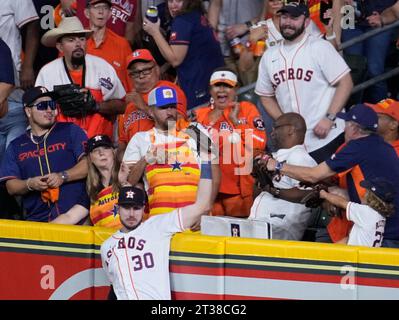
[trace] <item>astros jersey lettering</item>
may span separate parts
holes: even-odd
[[[286,45],[285,41],[267,50],[261,59],[258,78],[255,91],[260,96],[275,97],[283,113],[292,112],[301,114],[306,121],[307,129],[305,140],[306,151],[311,152],[324,146],[343,132],[345,121],[338,119],[325,139],[320,139],[312,132],[320,120],[325,117],[335,92],[335,86],[341,78],[351,71],[343,59],[329,42],[306,34],[301,41],[292,45]]]
[[[103,267],[112,285],[117,298],[121,300],[171,300],[169,273],[169,261],[170,241],[173,234],[184,231],[182,217],[180,213],[180,208],[166,215],[160,215],[152,217],[133,230],[127,233],[117,232],[103,243],[101,247],[101,254]]]

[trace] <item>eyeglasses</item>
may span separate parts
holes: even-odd
[[[128,75],[134,78],[139,78],[141,76],[145,76],[151,74],[152,70],[155,66],[154,64],[153,66],[145,69],[134,71],[130,71]]]
[[[49,107],[51,111],[52,110],[56,110],[57,106],[56,102],[51,100],[52,101],[43,101],[33,105],[28,106],[31,107],[35,107],[40,111],[46,111]]]

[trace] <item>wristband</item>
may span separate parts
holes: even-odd
[[[200,178],[203,179],[212,179],[212,175],[211,162],[209,161],[203,161],[205,162],[201,162],[201,169]]]
[[[28,191],[34,191],[34,189],[29,186],[29,180],[30,182],[31,178],[29,178],[26,180],[26,184]]]

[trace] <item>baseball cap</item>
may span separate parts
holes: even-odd
[[[300,15],[304,15],[305,17],[309,17],[310,15],[309,10],[307,5],[302,3],[296,2],[290,2],[292,3],[288,3],[279,10],[278,9],[277,13],[287,13],[294,17],[299,17]]]
[[[137,61],[152,62],[150,61],[156,62],[150,51],[146,49],[138,49],[131,53],[127,58],[126,63],[128,69],[132,63]]]
[[[109,4],[110,8],[112,5],[112,4],[111,0],[87,0],[86,3],[86,7],[91,6],[89,5],[94,5],[98,3],[105,3]]]
[[[384,178],[380,177],[374,177],[376,178],[371,178],[360,182],[360,186],[369,190],[372,192],[382,200],[385,202],[392,202],[396,193],[395,187],[391,182]]]
[[[346,113],[340,112],[335,116],[346,121],[352,121],[357,123],[364,128],[372,131],[376,131],[378,127],[378,119],[377,115],[375,111],[369,107],[363,104],[357,104],[352,106],[350,110]]]
[[[148,98],[148,105],[150,106],[161,107],[168,105],[177,105],[178,103],[177,94],[174,88],[166,86],[162,86],[155,88],[151,91],[150,92]]]
[[[145,194],[143,190],[132,186],[125,186],[127,187],[122,187],[119,192],[118,205],[125,206],[144,206],[145,204]]]
[[[92,152],[95,148],[102,146],[109,147],[113,147],[113,145],[111,139],[106,135],[96,135],[88,140],[87,143],[86,148],[86,152],[88,153]]]
[[[24,108],[25,107],[33,104],[37,99],[42,97],[47,96],[53,99],[55,95],[54,92],[52,92],[48,91],[48,89],[42,86],[37,86],[26,90],[22,98]]]
[[[237,83],[237,75],[230,71],[224,71],[220,70],[222,71],[215,71],[211,76],[210,81],[210,85],[213,85],[219,83],[225,83],[231,86],[235,87]]]
[[[378,104],[373,104],[365,103],[365,106],[366,105],[373,109],[376,113],[380,113],[385,114],[391,117],[397,121],[399,122],[399,101],[398,101],[388,98],[389,99],[384,99],[377,103]]]

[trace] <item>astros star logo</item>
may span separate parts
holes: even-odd
[[[102,137],[98,135],[99,136],[96,136],[94,137],[95,141],[101,141],[102,139]]]
[[[126,198],[131,198],[132,200],[135,193],[132,191],[127,191],[126,194]]]
[[[181,163],[176,160],[177,161],[173,164],[172,165],[172,171],[178,170],[181,171],[182,169],[181,167],[182,163]]]
[[[113,208],[111,211],[113,214],[114,219],[117,215],[118,211],[118,209],[116,205],[115,204]]]

